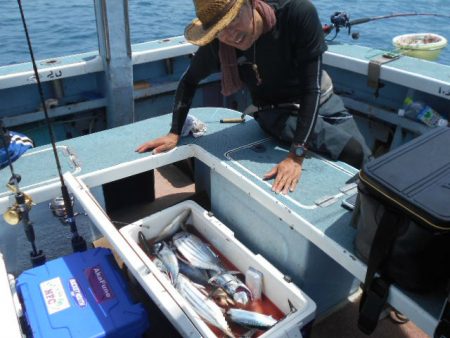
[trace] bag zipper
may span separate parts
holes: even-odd
[[[443,227],[435,224],[430,221],[414,211],[405,206],[401,201],[392,197],[387,194],[374,183],[370,181],[369,180],[368,178],[364,177],[364,174],[361,170],[359,173],[359,177],[363,183],[368,185],[369,186],[378,193],[388,200],[392,202],[397,206],[401,208],[405,211],[411,214],[415,217],[428,225],[433,228],[443,231],[450,231],[450,227]]]

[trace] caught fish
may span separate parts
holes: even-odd
[[[219,306],[224,307],[235,306],[235,303],[222,288],[217,288],[212,292],[210,296]]]
[[[251,290],[239,279],[231,272],[224,272],[216,275],[212,277],[209,281],[210,284],[221,288],[236,302],[245,305],[254,298],[253,297]]]
[[[172,284],[176,284],[179,272],[178,260],[174,252],[169,246],[166,242],[160,242],[153,244],[152,249],[154,253],[161,261],[167,269],[169,278]]]
[[[153,262],[158,269],[160,271],[170,279],[169,274],[169,272],[165,264],[158,258],[154,258],[153,261]]]
[[[250,329],[249,331],[240,336],[240,338],[249,338],[253,337],[258,330],[256,329]]]
[[[193,308],[197,314],[207,322],[216,327],[230,337],[234,337],[234,336],[229,327],[221,308],[212,300],[195,286],[189,279],[180,273],[176,287],[179,292],[188,302]]]
[[[239,309],[232,308],[227,311],[227,313],[231,320],[235,323],[249,328],[253,328],[261,330],[266,330],[270,328],[275,325],[278,321],[271,316],[255,312]]]
[[[185,209],[178,215],[166,226],[153,238],[151,238],[152,243],[154,243],[162,241],[170,237],[180,230],[182,228],[189,217],[191,213],[191,209]]]
[[[223,270],[220,263],[219,258],[210,248],[209,246],[196,236],[187,232],[183,231],[175,234],[172,241],[177,250],[189,263],[195,267],[203,269],[213,270],[217,272],[221,272]]]
[[[192,281],[197,284],[199,284],[203,286],[207,286],[210,278],[206,270],[198,268],[195,267],[181,260],[179,260],[179,268],[180,272]]]
[[[152,249],[149,244],[147,239],[143,233],[144,232],[139,231],[138,234],[138,240],[140,245],[144,251],[148,256],[152,255]]]

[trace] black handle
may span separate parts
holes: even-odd
[[[356,25],[369,22],[373,19],[370,18],[359,18],[361,19],[356,19],[349,22],[349,26]]]

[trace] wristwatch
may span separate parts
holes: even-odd
[[[290,148],[290,152],[296,156],[297,157],[305,157],[306,155],[307,150],[304,144],[299,144],[293,143]]]

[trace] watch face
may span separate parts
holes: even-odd
[[[305,155],[305,148],[302,146],[298,146],[300,147],[296,147],[295,150],[295,155],[299,157],[301,157]]]

